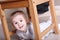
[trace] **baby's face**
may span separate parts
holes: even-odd
[[[26,31],[27,27],[27,23],[26,20],[22,14],[20,15],[21,14],[17,15],[12,19],[13,24],[17,30],[24,31]]]

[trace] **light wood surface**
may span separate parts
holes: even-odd
[[[1,3],[0,5],[0,13],[2,24],[5,36],[6,39],[4,40],[10,40],[10,37],[8,27],[7,21],[5,15],[4,11],[1,9]]]
[[[29,9],[32,22],[34,27],[32,28],[34,28],[35,40],[41,40],[40,32],[39,25],[38,17],[36,5],[32,0],[29,0]]]
[[[41,4],[50,0],[32,0],[32,2],[36,4],[36,5]]]
[[[42,32],[41,33],[41,37],[42,37],[46,34],[52,29],[53,29],[55,25],[53,24],[51,25],[47,28],[47,29]]]
[[[52,22],[55,24],[54,31],[55,29],[55,33],[59,34],[58,23],[57,25],[56,13],[54,5],[54,0],[50,0],[49,5],[50,3],[50,9],[52,18]]]
[[[24,0],[0,0],[0,2],[11,2],[22,1],[26,1]]]
[[[28,7],[28,1],[19,1],[17,2],[5,3],[2,4],[2,9],[6,9],[15,8],[27,7]]]

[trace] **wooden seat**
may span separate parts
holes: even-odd
[[[5,1],[0,1],[0,15],[1,19],[4,32],[6,40],[10,40],[10,36],[14,34],[14,32],[9,32],[8,27],[7,21],[5,16],[4,9],[17,8],[23,7],[27,7],[29,10],[29,11],[31,18],[34,28],[35,38],[37,40],[41,40],[42,37],[48,32],[52,29],[56,30],[55,31],[55,33],[59,34],[59,31],[57,26],[56,17],[54,5],[54,1],[52,0],[3,0]],[[50,8],[52,19],[52,25],[47,28],[46,30],[41,33],[39,28],[39,24],[37,10],[36,5],[49,1]]]
[[[0,0],[0,2],[8,2],[19,1],[25,1],[23,0]]]
[[[0,3],[3,3],[12,2],[22,1],[26,1],[24,0],[0,0]]]

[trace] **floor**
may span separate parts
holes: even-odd
[[[50,35],[48,35],[50,36],[44,39],[45,40],[60,40],[60,35],[52,34]]]

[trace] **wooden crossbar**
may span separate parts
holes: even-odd
[[[41,37],[42,37],[46,34],[52,29],[53,29],[55,25],[53,24],[51,25],[47,28],[47,29],[42,32],[41,33]]]
[[[27,7],[28,7],[28,1],[19,1],[17,2],[16,2],[4,3],[1,4],[2,8],[2,9],[6,9],[15,8]]]
[[[48,0],[33,0],[33,3],[34,1],[36,5],[37,5],[50,1]]]

